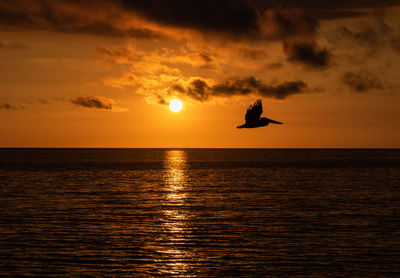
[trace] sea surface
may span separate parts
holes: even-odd
[[[400,149],[0,149],[0,276],[32,276],[179,277],[377,277],[400,276]]]

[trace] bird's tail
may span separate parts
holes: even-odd
[[[242,126],[237,126],[238,129],[244,128],[245,125],[240,125]]]

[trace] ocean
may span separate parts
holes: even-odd
[[[400,276],[400,149],[0,149],[0,276],[73,276],[144,277],[366,277]]]

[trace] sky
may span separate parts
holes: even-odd
[[[194,0],[190,1],[176,0],[35,0],[0,1],[0,147],[122,147],[147,148],[400,148],[400,0],[328,0],[324,1],[302,0]],[[243,123],[247,107],[260,98],[263,102],[263,116],[285,123],[254,129],[236,129]],[[180,99],[184,106],[181,112],[172,113],[167,106],[172,99]]]

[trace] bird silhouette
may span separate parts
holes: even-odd
[[[281,122],[275,121],[264,117],[260,118],[260,117],[263,112],[262,105],[262,101],[263,100],[259,99],[253,104],[248,106],[248,108],[245,117],[245,124],[241,125],[242,126],[237,126],[237,128],[255,128],[259,127],[266,126],[270,123],[279,124],[284,124]]]

